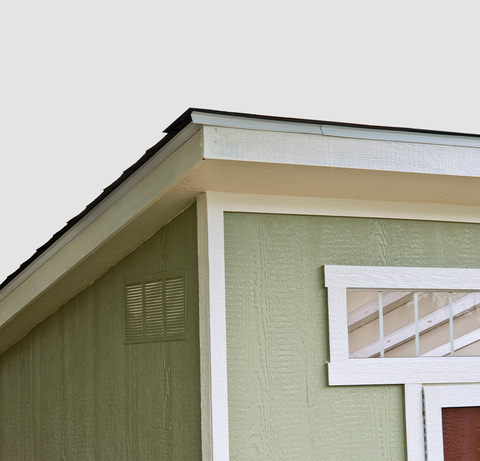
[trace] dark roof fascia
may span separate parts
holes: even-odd
[[[480,134],[424,129],[404,127],[384,126],[380,125],[358,124],[354,123],[307,119],[253,114],[196,108],[190,108],[168,126],[165,132],[172,130],[178,129],[177,125],[182,126],[187,118],[191,122],[191,113],[196,112],[231,117],[237,117],[270,121],[308,124],[313,125],[322,125],[375,130],[380,130],[426,134],[469,137],[480,138]]]
[[[144,155],[135,163],[122,173],[120,177],[111,184],[80,213],[67,222],[65,226],[55,234],[15,271],[6,278],[0,285],[0,291],[5,287],[22,272],[34,261],[99,204],[160,150],[160,149],[170,141],[192,121],[192,113],[194,112],[231,117],[237,117],[270,121],[346,127],[364,129],[387,130],[392,131],[452,136],[465,136],[469,137],[480,138],[480,134],[476,134],[411,128],[359,124],[308,119],[262,115],[197,108],[189,108],[163,131],[166,135],[157,143],[146,151]]]

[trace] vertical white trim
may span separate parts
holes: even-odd
[[[419,461],[425,459],[425,444],[424,431],[423,408],[422,385],[418,383],[413,383],[411,384],[405,384],[404,388],[405,400],[406,440],[407,438],[407,459],[410,461]]]
[[[198,197],[197,206],[198,246],[199,268],[199,305],[200,355],[202,430],[202,459],[216,461],[228,461],[229,457],[227,367],[225,299],[224,235],[223,210],[211,203],[207,192]]]
[[[426,441],[426,459],[430,461],[444,461],[443,442],[442,419],[442,389],[436,386],[428,386],[424,388],[425,425]],[[457,387],[457,392],[460,391]]]
[[[335,316],[331,315],[329,310],[329,334],[330,356],[331,362],[344,362],[348,361],[349,357],[348,340],[344,341],[344,337],[348,338],[348,321],[347,312],[344,308],[347,302],[346,291],[344,287],[330,286],[332,287],[328,287],[328,300],[329,304],[332,308],[332,312],[335,312]]]
[[[211,353],[210,336],[209,270],[208,255],[208,225],[206,197],[200,196],[197,201],[197,230],[198,264],[199,298],[199,328],[200,362],[200,382],[201,404],[201,434],[202,460],[212,460],[212,449],[211,396],[211,374],[210,357]]]

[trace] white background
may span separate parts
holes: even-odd
[[[0,281],[6,277],[100,193],[164,135],[161,131],[189,107],[196,107],[292,117],[463,132],[480,133],[479,10],[475,1],[294,1],[142,1],[3,0],[0,7]]]

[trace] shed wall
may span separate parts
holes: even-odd
[[[193,205],[90,286],[66,304],[0,357],[0,460],[87,460],[91,459],[194,460],[201,458],[200,419],[197,257],[196,213]],[[123,281],[129,277],[179,269],[186,269],[188,340],[129,345],[124,344],[123,321]]]
[[[326,461],[406,459],[404,400],[403,386],[366,386],[332,387],[327,386],[328,337],[326,293],[321,266],[329,264],[445,267],[480,267],[480,225],[472,224],[332,217],[225,213],[227,341],[230,449],[231,460],[322,460]]]

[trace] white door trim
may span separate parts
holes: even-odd
[[[444,461],[443,442],[442,419],[442,408],[447,407],[469,407],[480,406],[480,384],[453,384],[451,385],[428,385],[423,388],[424,398],[425,424],[426,450],[427,460],[432,461]]]

